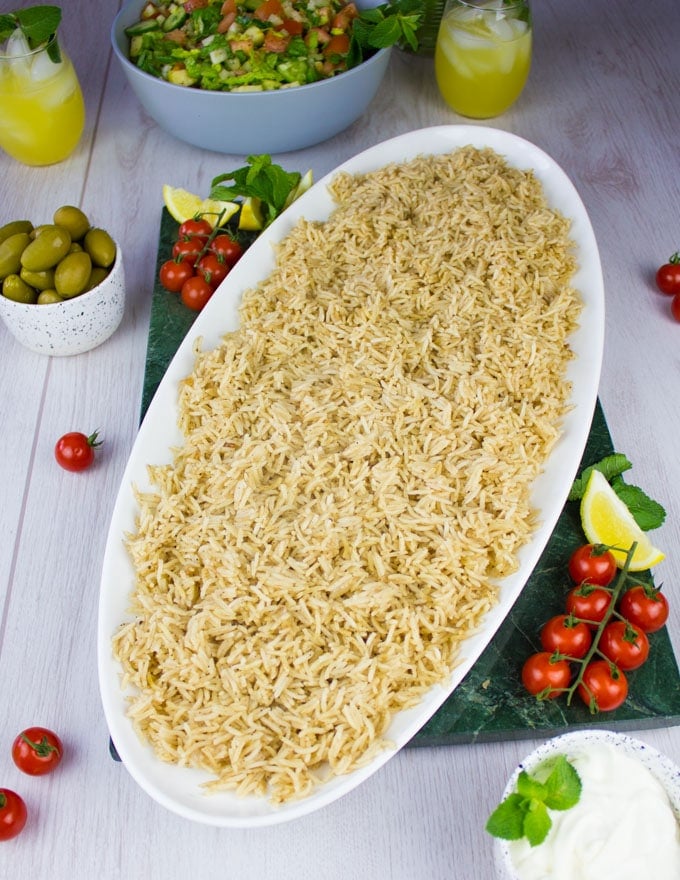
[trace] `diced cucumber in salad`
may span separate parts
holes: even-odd
[[[262,91],[297,86],[331,77],[360,63],[380,48],[403,41],[414,48],[415,31],[419,22],[419,0],[394,0],[365,12],[359,12],[355,4],[344,0],[188,0],[182,3],[171,0],[149,0],[142,9],[140,19],[125,30],[130,40],[129,57],[144,72],[177,85],[216,91]]]

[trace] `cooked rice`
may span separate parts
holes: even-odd
[[[212,351],[197,353],[194,371],[180,387],[179,420],[185,440],[171,465],[150,467],[153,492],[140,495],[137,531],[127,542],[137,576],[129,621],[114,636],[114,652],[124,668],[123,687],[133,686],[129,713],[138,731],[162,760],[209,770],[212,787],[266,795],[276,802],[306,795],[320,779],[352,770],[383,748],[390,719],[451,673],[461,644],[497,600],[496,580],[516,570],[518,549],[529,539],[537,521],[530,502],[531,487],[559,433],[571,389],[565,376],[581,302],[570,284],[575,265],[568,221],[549,207],[534,173],[513,169],[494,151],[467,147],[447,155],[423,157],[360,176],[337,175],[331,186],[338,207],[325,223],[301,221],[278,248],[277,268],[241,303],[241,326]]]

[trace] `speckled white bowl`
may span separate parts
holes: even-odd
[[[91,350],[107,340],[117,329],[123,317],[125,300],[125,281],[122,255],[120,247],[116,242],[116,258],[110,273],[98,286],[87,292],[64,302],[42,305],[19,303],[0,295],[0,316],[11,333],[25,347],[37,353],[54,356],[74,355]]]
[[[603,743],[622,749],[627,755],[638,760],[664,787],[676,817],[680,823],[680,768],[675,763],[648,744],[623,734],[607,730],[591,729],[567,733],[546,741],[520,763],[511,776],[501,797],[503,801],[515,789],[520,771],[525,770],[530,773],[547,760],[561,754],[569,758],[585,750],[590,744]],[[514,868],[508,842],[495,839],[495,865],[498,880],[518,880],[518,876]]]

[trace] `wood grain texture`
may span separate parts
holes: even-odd
[[[108,522],[118,486],[137,428],[163,182],[205,191],[213,175],[240,164],[243,157],[202,152],[169,137],[144,115],[111,56],[107,32],[118,4],[105,0],[76,0],[64,5],[66,42],[83,82],[88,116],[84,139],[70,160],[48,169],[25,168],[0,154],[0,223],[22,216],[43,222],[60,203],[77,203],[123,244],[128,285],[126,315],[119,331],[96,351],[73,358],[44,359],[23,349],[0,326],[1,489],[0,524],[0,784],[23,792],[32,815],[25,832],[0,852],[3,875],[40,880],[116,880],[120,877],[217,880],[329,880],[370,877],[374,880],[482,880],[493,877],[493,847],[482,827],[514,766],[533,746],[530,741],[403,751],[355,792],[318,813],[288,825],[255,831],[218,830],[185,822],[154,803],[109,755],[96,673],[96,625],[99,577]],[[591,216],[601,252],[607,296],[606,340],[600,395],[615,445],[635,463],[631,477],[668,508],[668,521],[654,536],[669,556],[657,571],[672,604],[670,631],[677,651],[680,641],[680,328],[670,317],[668,300],[655,292],[651,279],[655,268],[680,246],[680,51],[680,8],[675,0],[621,1],[615,7],[585,0],[543,0],[534,4],[536,36],[533,69],[525,92],[514,108],[490,124],[531,140],[555,158],[574,181]],[[395,53],[378,97],[363,118],[328,143],[277,158],[285,167],[313,170],[317,178],[362,149],[413,128],[464,121],[449,111],[436,90],[431,60]],[[53,725],[64,737],[69,755],[55,776],[38,780],[21,776],[10,761],[9,748],[15,734],[30,723]],[[79,476],[60,471],[52,459],[53,442],[66,430],[101,428],[105,442],[95,468]],[[680,763],[680,730],[674,728],[638,734]],[[17,5],[1,0],[2,12]]]

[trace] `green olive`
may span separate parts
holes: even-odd
[[[30,271],[42,271],[54,267],[68,253],[71,243],[71,237],[68,230],[60,226],[54,225],[44,228],[36,238],[26,247],[21,256],[21,265]]]
[[[110,271],[98,266],[93,266],[84,292],[91,290],[102,282],[108,275]]]
[[[21,257],[24,251],[30,243],[30,237],[25,231],[12,235],[0,244],[0,280],[1,280],[12,274],[17,274],[21,266]]]
[[[54,288],[54,270],[50,269],[39,272],[35,271],[31,271],[21,267],[19,275],[25,282],[39,291]]]
[[[20,303],[31,304],[37,302],[37,291],[20,278],[18,274],[11,274],[4,279],[2,289],[2,294],[9,299]]]
[[[33,224],[27,220],[20,220],[18,221],[13,221],[0,227],[0,243],[4,242],[8,238],[18,233],[30,233],[33,229]]]
[[[92,268],[92,262],[90,256],[85,252],[68,253],[58,264],[54,272],[55,287],[58,294],[64,298],[71,298],[79,295],[85,290],[89,280]]]
[[[41,305],[46,304],[51,304],[64,301],[63,297],[60,296],[55,289],[48,289],[40,292],[37,299],[37,304]]]
[[[90,223],[88,217],[76,206],[65,205],[58,208],[55,212],[53,218],[54,224],[62,226],[68,230],[71,236],[72,240],[76,241],[84,237],[90,227]]]
[[[79,242],[73,241],[69,249],[69,253],[81,252],[83,251],[83,247],[82,246]]]
[[[52,224],[40,224],[31,229],[30,236],[32,240],[36,238],[45,230],[51,228]]]
[[[88,231],[85,236],[83,244],[85,249],[90,255],[94,264],[108,269],[114,262],[116,255],[116,247],[115,243],[109,234],[103,229],[94,227]]]

